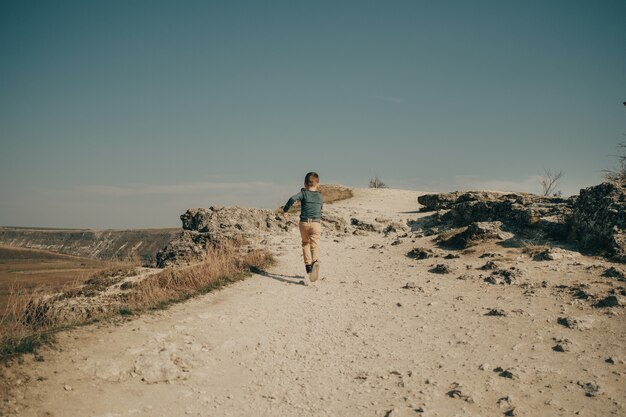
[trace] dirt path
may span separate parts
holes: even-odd
[[[599,279],[586,266],[605,262],[582,256],[558,263],[538,263],[500,246],[489,249],[500,251],[508,262],[524,269],[526,286],[487,285],[479,278],[482,250],[456,259],[411,260],[404,255],[416,245],[433,247],[428,236],[413,242],[408,237],[391,246],[394,238],[371,232],[364,236],[323,234],[322,280],[308,287],[297,284],[303,273],[297,231],[275,237],[280,263],[265,275],[256,275],[225,289],[119,325],[90,326],[62,334],[58,351],[45,351],[43,363],[27,358],[23,368],[30,378],[14,388],[19,416],[386,416],[455,416],[516,415],[520,416],[625,415],[625,329],[623,309],[597,310],[554,289],[559,283]],[[392,190],[361,190],[354,198],[327,208],[336,214],[370,221],[377,217],[405,220],[418,218],[416,192]],[[455,272],[442,275],[427,272],[436,263],[447,263]],[[571,329],[557,323],[559,317],[578,318],[582,329]],[[569,339],[568,352],[553,351],[556,339]],[[485,316],[493,308],[503,310],[506,316]],[[417,288],[401,288],[411,280]]]

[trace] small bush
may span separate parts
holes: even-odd
[[[129,308],[124,307],[119,309],[119,314],[123,316],[129,316],[133,314],[132,310]]]
[[[369,188],[377,188],[375,189],[382,188],[388,188],[388,186],[380,179],[378,175],[375,175],[369,182]]]

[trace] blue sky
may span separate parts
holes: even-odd
[[[0,1],[0,225],[113,228],[179,226],[178,215],[187,208],[224,204],[275,207],[298,189],[307,170],[319,171],[322,181],[364,187],[375,172],[392,187],[434,191],[475,188],[539,192],[538,177],[546,167],[565,171],[560,188],[568,195],[601,181],[602,170],[612,166],[616,146],[626,135],[626,30],[624,1],[400,1],[240,2],[136,1]]]

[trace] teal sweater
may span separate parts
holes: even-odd
[[[321,220],[323,205],[323,199],[321,191],[310,191],[302,188],[300,192],[289,198],[283,209],[286,213],[296,201],[301,201],[301,209],[300,220],[304,221],[308,219]]]

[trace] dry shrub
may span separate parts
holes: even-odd
[[[373,188],[377,189],[384,188],[388,188],[387,184],[383,182],[381,178],[377,175],[374,176],[374,177],[370,179],[368,186],[368,188]]]

